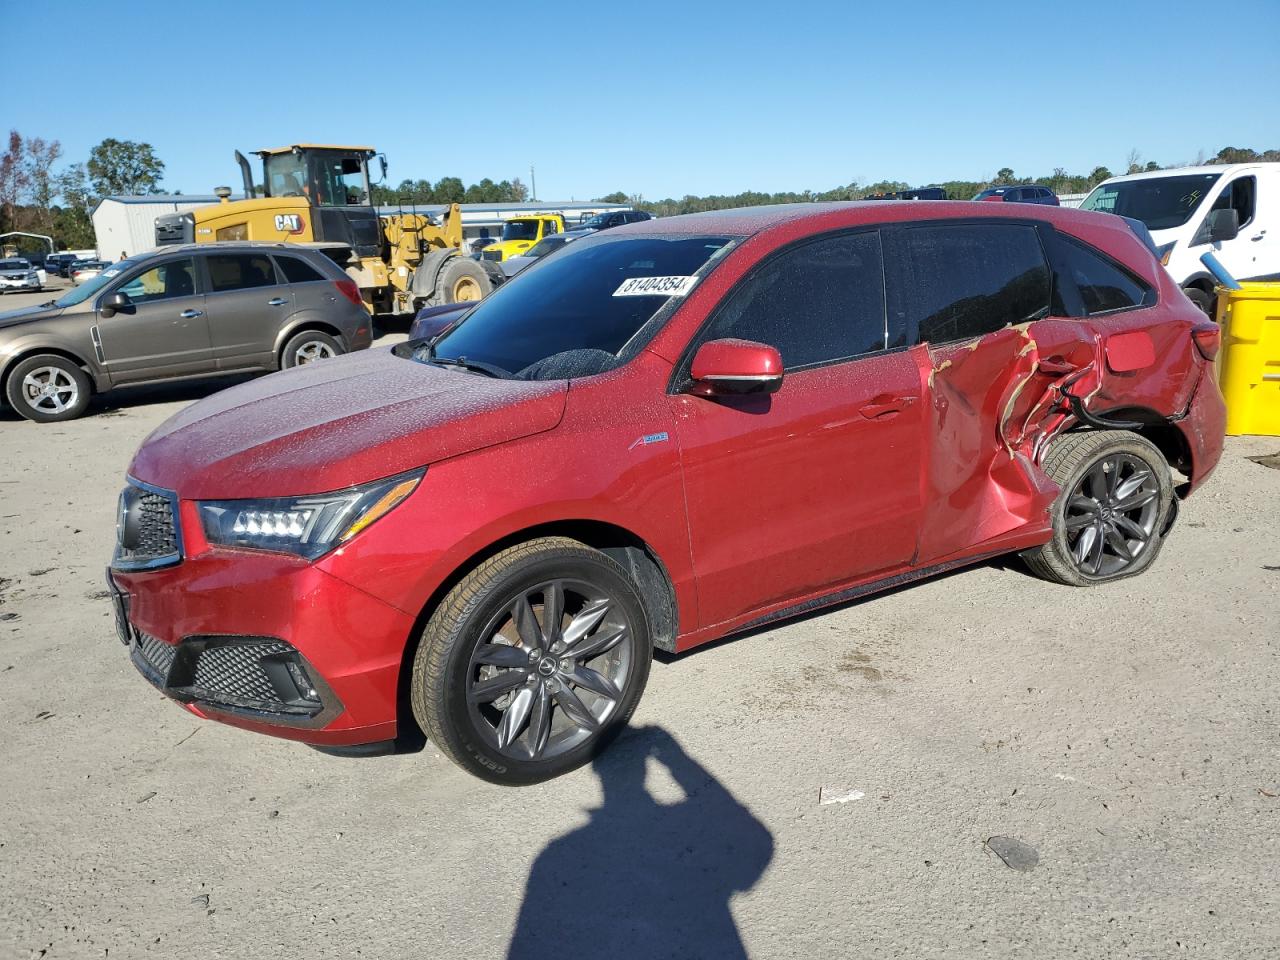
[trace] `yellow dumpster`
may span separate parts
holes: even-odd
[[[1218,289],[1218,320],[1223,328],[1220,381],[1227,408],[1226,433],[1230,435],[1252,434],[1280,436],[1280,282],[1244,282],[1239,290]]]

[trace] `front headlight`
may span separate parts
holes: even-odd
[[[295,497],[248,500],[202,501],[197,504],[205,535],[210,544],[289,553],[313,560],[356,535],[407,498],[421,480],[425,470],[416,471],[331,493]]]

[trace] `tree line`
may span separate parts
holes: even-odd
[[[107,138],[92,149],[87,159],[58,167],[64,157],[59,141],[25,136],[11,129],[5,151],[0,157],[0,233],[20,230],[53,237],[59,249],[94,247],[95,243],[90,214],[100,198],[115,195],[159,194],[165,166],[149,143]],[[687,196],[653,201],[620,190],[596,199],[600,202],[626,203],[659,216],[768,204],[867,199],[912,189],[911,183],[887,180],[866,184],[856,181],[824,191],[744,192],[732,195]],[[459,177],[445,176],[433,182],[427,179],[404,179],[396,186],[372,184],[372,201],[377,205],[523,202],[529,199],[529,190],[518,178],[496,182],[488,177],[468,186]],[[937,183],[951,199],[966,199],[991,186],[1039,183],[1060,195],[1084,193],[1115,174],[1105,166],[1097,166],[1087,174],[1071,174],[1061,167],[1039,177],[1018,177],[1010,167],[1001,167],[987,180],[954,180]],[[1280,150],[1259,151],[1227,146],[1208,159],[1202,154],[1188,163],[1216,165],[1256,161],[1280,161]],[[1135,150],[1129,153],[1123,172],[1132,173],[1165,169],[1159,162],[1147,161]]]
[[[40,137],[25,138],[16,130],[10,130],[5,152],[0,157],[0,232],[24,231],[52,237],[59,249],[95,247],[95,239],[90,214],[100,197],[119,194],[157,194],[165,166],[149,144],[107,138],[92,149],[86,161],[72,163],[55,173],[55,166],[63,157],[61,142]]]
[[[748,206],[805,202],[856,200],[882,197],[914,187],[906,182],[887,180],[864,184],[855,180],[846,185],[823,191],[812,191],[768,193],[748,191],[732,195],[687,196],[647,202],[642,196],[619,191],[602,197],[598,201],[627,203],[660,217]],[[1097,166],[1087,174],[1072,174],[1060,167],[1049,174],[1036,177],[1018,177],[1010,167],[1002,167],[986,180],[950,180],[927,185],[942,188],[950,199],[968,200],[988,187],[1036,183],[1048,187],[1059,195],[1087,193],[1100,183],[1116,174],[1105,166]],[[1249,148],[1224,147],[1209,159],[1202,153],[1192,160],[1164,166],[1154,161],[1144,162],[1138,150],[1131,151],[1122,172],[1127,174],[1193,165],[1218,165],[1259,161],[1280,162],[1280,150],[1273,149],[1260,152]]]

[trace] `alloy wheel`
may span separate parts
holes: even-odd
[[[57,414],[67,411],[75,405],[79,396],[79,389],[75,381],[68,372],[57,367],[47,366],[33,369],[24,376],[22,383],[22,397],[31,408],[42,413]]]
[[[306,341],[294,351],[295,365],[302,365],[333,357],[337,355],[330,345],[322,341]]]
[[[1156,538],[1160,501],[1160,486],[1149,465],[1139,458],[1124,452],[1100,458],[1081,478],[1065,504],[1064,526],[1067,544],[1077,569],[1088,578],[1103,579],[1124,572],[1146,554]]]
[[[478,734],[505,756],[524,761],[552,759],[578,746],[604,728],[623,699],[634,656],[635,633],[620,603],[597,587],[579,580],[556,579],[520,592],[489,622],[471,656],[467,673],[466,694],[468,713]]]

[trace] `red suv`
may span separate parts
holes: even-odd
[[[215,394],[177,414],[148,438],[135,457],[120,504],[119,542],[109,575],[121,634],[142,674],[196,715],[345,752],[377,752],[416,722],[441,751],[478,776],[510,784],[538,781],[582,764],[625,724],[644,688],[653,648],[679,652],[723,636],[1012,551],[1039,575],[1079,587],[1135,575],[1153,563],[1183,497],[1203,482],[1221,454],[1225,408],[1211,369],[1219,332],[1182,293],[1123,218],[1010,203],[799,204],[694,215],[627,225],[569,244],[497,291],[438,336],[277,374]]]

